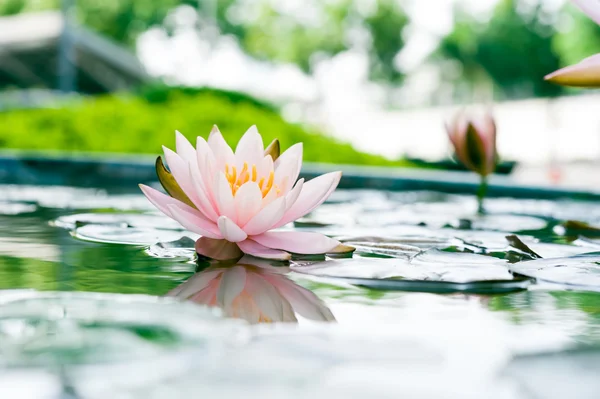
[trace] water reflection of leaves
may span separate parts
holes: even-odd
[[[178,287],[171,291],[167,295],[189,300],[196,303],[221,308],[226,316],[244,319],[251,323],[274,322],[297,322],[296,314],[308,319],[319,321],[335,321],[333,314],[313,292],[296,284],[285,275],[290,271],[287,266],[276,267],[268,263],[245,255],[237,264],[216,264],[197,273]]]
[[[587,344],[600,345],[600,294],[592,292],[558,291],[525,291],[509,295],[491,297],[486,307],[492,311],[501,312],[515,324],[545,326],[554,333],[565,332],[568,336],[575,337],[574,344],[580,345]]]

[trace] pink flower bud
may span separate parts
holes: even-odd
[[[546,76],[544,79],[553,83],[565,86],[582,87],[587,87],[591,88],[600,87],[600,54],[596,54],[585,59],[578,63],[558,70]]]
[[[464,166],[484,177],[490,174],[495,170],[497,162],[496,143],[496,126],[492,115],[488,113],[478,117],[466,115],[464,112],[460,112],[451,123],[446,125],[446,129],[455,151],[456,156]]]
[[[596,54],[585,59],[574,65],[565,67],[545,76],[545,80],[564,86],[585,87],[593,88],[600,87],[600,54]],[[600,25],[600,2],[597,0],[572,0],[585,14]]]

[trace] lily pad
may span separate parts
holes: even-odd
[[[530,279],[514,277],[506,267],[503,260],[472,254],[443,252],[433,249],[421,253],[409,259],[398,258],[392,259],[371,259],[359,258],[340,260],[332,260],[308,264],[296,264],[291,267],[293,271],[327,278],[340,279],[348,283],[375,289],[438,292],[470,292],[487,293],[508,292],[527,288],[530,283]]]
[[[600,255],[580,255],[572,257],[541,259],[537,260],[520,262],[510,265],[509,268],[515,272],[542,281],[564,285],[568,288],[596,291],[600,291]]]
[[[186,236],[197,238],[199,237],[191,233],[177,231],[148,228],[137,228],[133,227],[90,224],[75,229],[72,233],[73,236],[82,240],[104,243],[140,245],[149,245],[159,242],[174,241]]]
[[[37,206],[33,204],[26,203],[20,202],[0,201],[0,215],[16,215],[35,212],[37,210]]]
[[[155,228],[159,227],[162,229],[183,230],[180,224],[169,218],[163,215],[159,215],[128,213],[84,213],[62,216],[51,222],[55,226],[67,229],[74,229],[83,225],[93,224],[100,225],[113,225],[126,227]]]
[[[365,254],[369,254],[393,257],[400,257],[411,258],[417,254],[422,250],[418,247],[399,243],[376,243],[365,241],[351,241],[345,243],[354,247],[358,253]]]
[[[555,258],[572,256],[584,254],[589,253],[600,250],[600,247],[594,249],[580,245],[573,245],[550,243],[544,243],[536,242],[534,243],[529,243],[528,246],[543,258]]]
[[[452,203],[418,203],[404,205],[392,212],[365,212],[356,217],[359,224],[368,226],[375,225],[383,226],[397,224],[424,225],[433,228],[451,227],[460,229],[479,230],[513,232],[544,229],[548,223],[545,219],[533,216],[510,214],[499,214],[493,213],[481,215],[476,213],[476,209],[467,204],[450,202]]]
[[[132,210],[150,210],[155,208],[141,195],[137,194],[110,194],[104,190],[98,189],[82,188],[59,186],[38,186],[16,185],[0,185],[0,201],[25,202],[39,205],[41,207],[59,209],[111,209],[127,211]]]
[[[484,231],[473,231],[449,229],[429,230],[423,228],[423,232],[429,232],[429,236],[416,234],[412,235],[384,236],[342,236],[341,240],[349,245],[356,246],[359,253],[370,253],[388,256],[407,256],[423,250],[435,248],[440,249],[454,248],[466,252],[472,252],[486,254],[506,251],[508,246],[505,233]],[[568,256],[593,251],[587,247],[571,245],[547,243],[541,243],[535,238],[521,234],[519,238],[522,242],[540,253],[542,257],[561,256]]]

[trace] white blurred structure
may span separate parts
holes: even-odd
[[[149,73],[174,83],[188,85],[206,85],[242,91],[283,104],[284,116],[293,121],[299,121],[315,125],[362,150],[383,155],[392,159],[407,156],[435,160],[450,156],[450,147],[444,128],[445,123],[458,108],[440,107],[424,109],[384,110],[385,88],[368,81],[368,60],[365,54],[354,50],[345,51],[330,59],[320,61],[315,67],[313,76],[306,75],[295,65],[270,63],[257,61],[246,55],[233,39],[218,35],[210,24],[198,30],[196,11],[191,7],[180,7],[172,12],[169,19],[175,27],[173,36],[161,28],[152,29],[141,36],[138,42],[138,54]],[[535,99],[494,104],[493,110],[498,124],[498,147],[502,158],[531,166],[545,166],[574,161],[596,161],[600,166],[600,115],[597,111],[600,95],[592,94],[554,99]],[[439,84],[435,71],[423,69],[414,77],[409,77],[404,87],[394,94],[404,106],[419,104],[419,96],[428,96]],[[424,13],[416,1],[408,11],[413,15],[422,17]],[[415,53],[407,47],[409,53],[403,58],[412,61],[424,55]],[[439,27],[449,28],[452,21],[436,20]],[[429,33],[439,35],[430,25],[420,21]],[[481,12],[490,10],[495,1],[487,1]],[[452,9],[451,2],[443,7]],[[427,40],[417,40],[425,45]]]
[[[504,159],[516,160],[523,164],[538,165],[555,162],[584,161],[600,161],[600,114],[598,110],[600,95],[596,94],[553,99],[537,99],[507,102],[494,105],[492,109],[498,124],[498,151]],[[381,154],[391,158],[396,158],[406,155],[428,159],[438,159],[449,155],[450,147],[443,124],[460,108],[454,107],[435,108],[401,111],[364,110],[351,109],[346,112],[340,109],[327,115],[326,122],[329,129],[335,136],[348,140],[362,150]]]
[[[61,79],[65,73],[73,75],[67,91],[76,91],[86,93],[102,93],[129,89],[145,81],[148,77],[138,59],[126,49],[104,37],[82,26],[65,23],[65,16],[58,11],[27,13],[10,16],[0,17],[0,90],[5,88],[38,89],[53,90],[62,86]],[[65,48],[65,36],[67,39],[68,48]]]

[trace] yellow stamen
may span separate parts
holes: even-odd
[[[238,179],[240,186],[249,180],[246,179],[246,178],[248,174],[248,162],[244,162],[244,168],[243,166],[241,173],[240,171],[240,176]]]
[[[274,182],[274,171],[270,172],[268,177],[259,177],[257,167],[254,163],[250,169],[247,162],[245,162],[239,174],[235,166],[227,164],[225,166],[225,175],[234,196],[240,187],[244,184],[250,181],[257,183],[264,199],[271,190],[276,190],[276,194],[278,195],[283,191]]]
[[[236,181],[237,175],[237,170],[235,166],[233,166],[233,169],[231,179],[232,184]]]
[[[236,182],[237,174],[237,170],[235,166],[232,167],[232,170],[230,174],[230,166],[231,165],[227,164],[225,166],[225,172],[226,178],[232,186]]]
[[[259,323],[272,323],[273,321],[272,319],[265,315],[261,313],[259,317]]]
[[[273,185],[274,177],[274,173],[272,170],[269,175],[269,177],[267,183],[265,187],[262,191],[263,197],[264,197],[268,194],[271,189]]]

